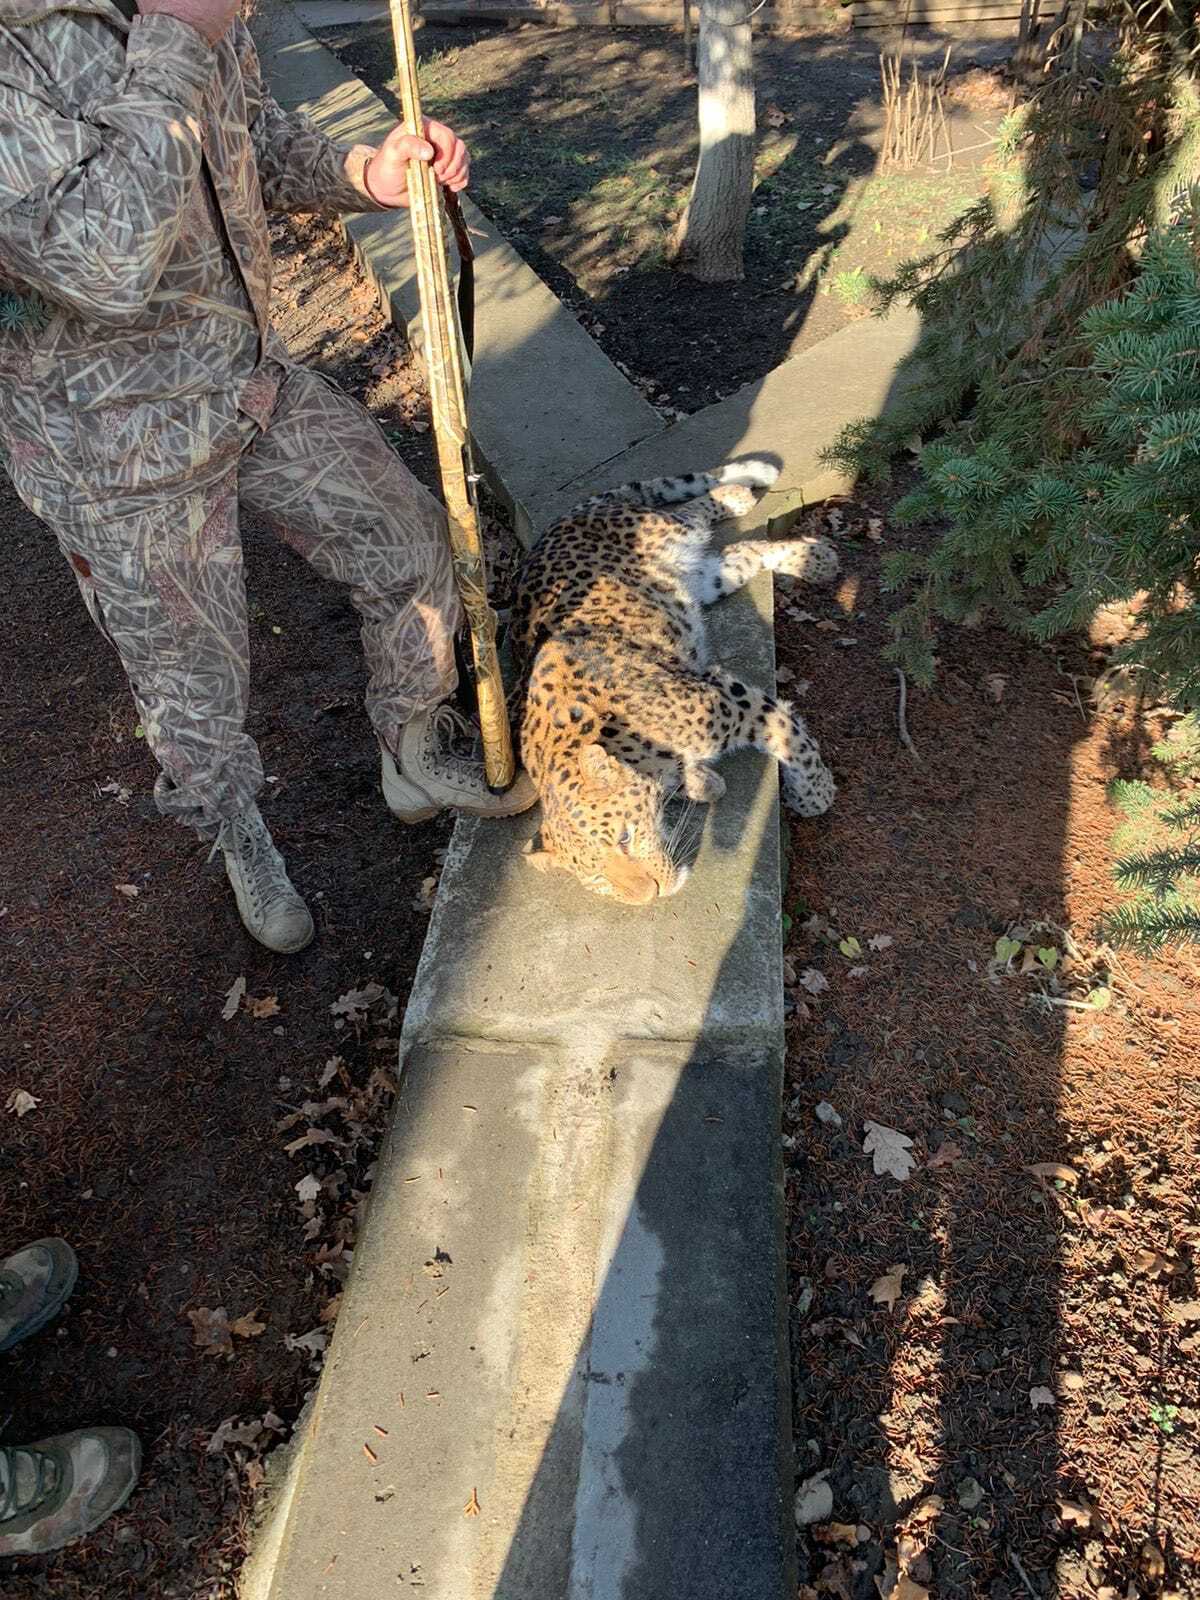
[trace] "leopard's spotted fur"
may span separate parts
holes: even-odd
[[[708,661],[703,608],[742,586],[764,568],[827,583],[837,572],[836,552],[825,539],[747,540],[710,550],[711,527],[718,521],[748,512],[778,471],[762,460],[748,460],[712,472],[627,485],[582,503],[543,534],[522,566],[513,616],[514,646],[524,665],[525,697],[520,736],[522,759],[542,798],[541,842],[527,857],[537,868],[567,868],[592,890],[638,905],[678,891],[686,877],[664,824],[665,801],[680,788],[690,801],[715,801],[726,787],[710,763],[727,751],[751,746],[768,752],[781,762],[783,797],[792,808],[811,817],[828,809],[835,785],[802,721],[788,706]]]

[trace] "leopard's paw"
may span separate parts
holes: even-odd
[[[836,549],[829,540],[815,536],[781,541],[772,545],[766,564],[775,571],[793,576],[815,584],[828,584],[837,575],[840,563]]]
[[[711,499],[718,504],[724,516],[731,518],[747,515],[754,509],[758,499],[758,492],[752,487],[742,484],[725,484],[715,487],[711,492]]]
[[[689,799],[701,803],[711,803],[720,799],[726,793],[726,784],[722,777],[710,766],[703,762],[690,762],[684,764],[684,792]]]

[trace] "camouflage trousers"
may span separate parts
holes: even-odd
[[[378,738],[394,750],[404,723],[448,697],[456,683],[453,641],[460,619],[442,507],[396,457],[370,413],[325,379],[302,368],[269,363],[257,372],[262,428],[248,415],[239,416],[240,448],[234,450],[228,472],[195,493],[178,493],[125,518],[83,526],[75,519],[54,531],[74,570],[89,611],[118,652],[127,673],[147,741],[162,769],[154,790],[159,809],[212,838],[221,819],[245,807],[264,783],[260,754],[244,725],[249,687],[248,625],[238,514],[241,506],[259,513],[321,574],[346,586],[362,620],[362,638],[369,675],[365,705]]]

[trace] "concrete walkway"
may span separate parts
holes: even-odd
[[[400,1099],[315,1403],[297,1434],[241,1588],[246,1600],[357,1600],[414,1590],[426,1600],[784,1600],[794,1595],[779,1119],[783,1051],[778,807],[775,770],[749,754],[723,764],[729,794],[710,811],[693,878],[682,895],[647,911],[620,908],[522,863],[537,818],[457,827],[404,1024]],[[752,448],[783,457],[782,489],[757,522],[838,485],[816,456],[846,418],[885,401],[911,325],[861,323],[719,406],[668,429],[515,254],[493,235],[477,269],[481,296],[473,412],[482,450],[529,526],[594,485],[709,465]],[[255,21],[272,91],[342,137],[364,137],[387,124],[382,110],[284,10]],[[716,652],[756,682],[773,683],[771,587],[762,580],[715,615]],[[402,219],[353,222],[352,236],[403,320],[411,321],[411,269]]]

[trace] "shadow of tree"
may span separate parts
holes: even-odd
[[[744,282],[705,285],[666,265],[666,247],[692,181],[697,149],[696,80],[684,67],[680,43],[662,32],[527,29],[517,31],[428,27],[418,37],[427,110],[452,122],[470,143],[475,159],[472,193],[481,207],[619,364],[642,382],[658,404],[689,412],[728,394],[862,312],[842,297],[835,267],[877,170],[882,123],[877,40],[851,34],[798,41],[760,40],[756,185],[746,236]],[[903,174],[882,189],[856,249],[884,265],[896,231],[890,203],[923,212],[936,227],[961,180],[935,171],[913,186]],[[393,108],[391,38],[381,26],[356,24],[323,31],[329,41]],[[971,117],[955,124],[958,147],[988,142]],[[932,55],[939,41],[932,35],[911,48]]]

